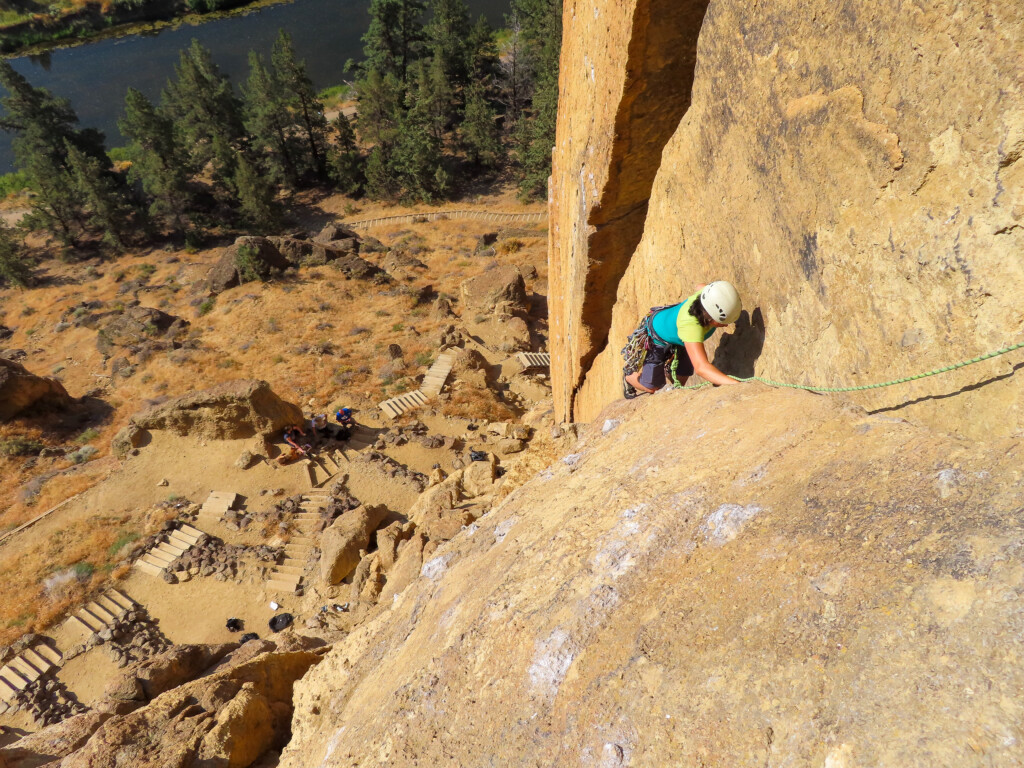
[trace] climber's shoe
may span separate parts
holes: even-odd
[[[624,376],[622,381],[623,387],[623,394],[625,399],[634,399],[640,394],[633,386],[629,384]]]

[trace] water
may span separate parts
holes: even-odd
[[[132,86],[155,102],[173,72],[181,51],[195,38],[212,51],[215,62],[229,76],[237,89],[247,79],[249,50],[261,52],[269,63],[270,48],[280,29],[290,32],[298,58],[304,59],[310,76],[317,90],[340,83],[351,76],[343,69],[346,60],[361,58],[361,38],[369,23],[368,0],[296,0],[290,3],[272,6],[241,15],[196,25],[184,24],[177,28],[107,40],[10,60],[12,66],[35,86],[47,88],[51,93],[70,99],[83,127],[95,127],[106,133],[108,148],[125,143],[115,125],[122,112],[126,90]],[[501,26],[510,0],[466,0],[473,20],[484,14],[495,28]],[[0,131],[0,174],[14,170],[9,135]]]

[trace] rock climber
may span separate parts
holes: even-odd
[[[628,360],[623,382],[624,397],[631,399],[641,394],[651,394],[662,388],[666,382],[666,368],[674,353],[678,359],[676,374],[680,383],[685,383],[689,376],[695,373],[714,385],[725,385],[738,383],[715,367],[708,359],[703,343],[719,328],[735,323],[742,310],[740,297],[734,286],[726,281],[716,281],[708,284],[695,286],[698,291],[679,304],[652,308],[637,330],[632,333],[623,354]]]

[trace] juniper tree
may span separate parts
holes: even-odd
[[[110,161],[105,152],[103,134],[96,130],[77,128],[78,118],[67,99],[55,97],[44,89],[34,87],[5,61],[0,61],[0,83],[9,94],[0,100],[5,113],[0,122],[0,128],[14,135],[12,143],[16,166],[24,173],[33,192],[30,213],[23,222],[26,226],[46,228],[65,244],[75,245],[85,217],[82,198],[71,176],[67,155],[68,147],[74,147],[100,164],[104,172],[109,171]]]
[[[384,74],[376,69],[370,69],[358,85],[359,97],[356,127],[362,140],[369,144],[388,144],[395,141],[405,111],[403,87],[397,76],[392,73]]]
[[[454,117],[453,102],[454,95],[441,58],[435,56],[428,64],[422,59],[417,62],[417,87],[415,95],[425,125],[439,145],[443,140],[446,129]]]
[[[323,106],[316,93],[303,61],[296,59],[290,35],[282,29],[273,46],[271,59],[276,78],[287,97],[286,104],[300,133],[304,140],[312,170],[320,181],[325,181],[327,177],[327,125]]]
[[[238,152],[244,134],[239,100],[234,95],[230,81],[219,69],[213,61],[209,50],[193,39],[190,47],[181,52],[179,62],[175,67],[176,78],[169,82],[162,95],[162,105],[178,131],[184,146],[188,148],[192,162],[201,169],[211,162],[214,180],[231,192]]]
[[[461,128],[461,143],[470,162],[485,167],[493,168],[500,163],[504,156],[497,123],[497,114],[487,99],[484,87],[476,84],[468,86],[464,119]]]
[[[421,55],[423,39],[422,15],[425,8],[425,0],[371,0],[369,9],[370,25],[362,39],[364,58],[360,68],[364,74],[374,69],[382,75],[394,74],[402,83],[406,82],[410,64]]]
[[[244,104],[244,125],[255,147],[264,153],[266,168],[271,179],[275,184],[296,187],[299,175],[295,157],[301,150],[292,128],[292,117],[288,109],[288,99],[280,79],[265,66],[263,58],[253,51],[249,52],[249,78],[243,90]]]
[[[24,253],[24,247],[12,231],[4,222],[0,219],[0,284],[5,284],[24,287],[31,281],[31,271]]]
[[[424,29],[425,44],[435,62],[441,67],[450,89],[457,89],[466,84],[469,73],[468,65],[469,61],[467,46],[470,41],[470,25],[468,8],[464,0],[430,0],[431,19]]]
[[[266,233],[276,231],[279,225],[279,218],[274,199],[274,189],[245,154],[239,153],[234,162],[236,170],[233,182],[235,187],[242,223],[253,232]]]
[[[347,195],[357,195],[362,191],[365,180],[365,176],[362,156],[357,144],[355,134],[351,124],[344,114],[339,113],[333,124],[336,132],[336,139],[334,145],[329,154],[329,160],[332,178],[337,187]]]
[[[67,155],[69,174],[80,197],[86,221],[92,229],[101,233],[103,241],[114,248],[121,249],[126,245],[133,212],[132,206],[108,168],[96,158],[88,155],[68,141]]]
[[[140,92],[129,88],[125,101],[125,113],[118,122],[119,131],[129,140],[128,157],[131,163],[128,173],[129,180],[139,184],[152,201],[149,208],[151,218],[166,220],[176,232],[185,231],[185,215],[192,201],[188,183],[192,170],[189,166],[188,154],[177,139],[173,124],[169,117],[158,109]]]

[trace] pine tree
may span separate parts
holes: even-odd
[[[434,56],[429,65],[422,59],[417,62],[417,90],[415,98],[419,106],[426,125],[431,134],[438,143],[442,142],[446,130],[454,115],[452,88],[445,71],[442,59]]]
[[[254,51],[249,52],[249,78],[243,90],[244,124],[256,148],[265,153],[265,163],[270,179],[276,184],[294,188],[297,184],[299,175],[295,157],[300,151],[292,129],[292,118],[288,110],[288,99],[283,86],[276,74],[268,70],[261,57]]]
[[[431,0],[430,4],[431,18],[425,29],[426,46],[432,57],[440,65],[450,89],[455,90],[466,84],[469,72],[468,66],[469,60],[467,45],[470,41],[470,31],[469,12],[465,0]]]
[[[105,151],[102,132],[77,128],[78,117],[66,99],[54,97],[44,89],[33,87],[5,61],[0,61],[0,83],[9,94],[0,100],[6,114],[0,121],[0,128],[15,135],[12,145],[16,165],[26,176],[33,192],[31,213],[24,220],[25,226],[46,228],[68,246],[76,244],[85,216],[82,199],[71,177],[67,156],[67,147],[72,146],[99,163],[105,172],[109,170],[110,162]]]
[[[153,199],[148,212],[153,219],[166,219],[175,231],[185,231],[185,214],[191,203],[192,197],[187,184],[191,173],[188,161],[188,154],[178,142],[171,120],[161,112],[141,93],[133,88],[126,93],[125,112],[118,124],[120,132],[130,140],[128,154],[131,165],[128,172],[129,180],[142,185],[143,191]]]
[[[31,271],[23,251],[23,246],[17,239],[12,230],[0,219],[0,284],[4,283],[22,287],[28,285],[31,280]]]
[[[395,141],[405,111],[404,100],[404,90],[396,75],[390,73],[385,75],[376,69],[369,69],[364,79],[357,84],[359,96],[356,126],[362,141],[371,144],[391,143]]]
[[[101,231],[104,243],[121,250],[126,244],[126,236],[130,228],[133,209],[112,175],[99,160],[86,154],[80,149],[67,143],[67,158],[71,178],[80,196],[87,221],[93,230]]]
[[[497,124],[497,116],[487,99],[483,85],[470,85],[467,91],[465,115],[461,130],[462,145],[470,162],[486,167],[493,168],[503,160],[504,153]]]
[[[480,16],[470,30],[466,46],[466,69],[468,73],[469,82],[475,84],[486,84],[491,88],[499,71],[499,58],[493,30],[485,16]]]
[[[313,171],[320,182],[327,179],[327,124],[323,107],[308,76],[304,62],[296,59],[290,36],[282,29],[274,43],[272,54],[272,63],[276,79],[281,85],[282,91],[290,97],[286,103],[293,115],[293,121],[298,125],[300,134],[304,137],[309,159]]]
[[[354,196],[361,193],[365,180],[362,156],[357,145],[355,133],[349,120],[340,112],[333,125],[336,131],[336,141],[329,155],[332,178],[339,189],[345,194]]]
[[[274,201],[274,191],[272,187],[248,158],[240,152],[234,162],[236,169],[234,183],[243,223],[252,231],[263,234],[276,231],[279,225],[279,217]]]
[[[422,15],[425,8],[425,0],[371,0],[369,11],[371,21],[367,33],[363,36],[364,48],[364,60],[360,67],[364,73],[375,70],[382,75],[392,74],[402,82],[406,83],[409,66],[420,56],[423,39]]]
[[[179,132],[183,145],[189,149],[192,162],[201,169],[211,162],[214,180],[228,190],[232,189],[237,151],[244,134],[239,100],[234,95],[230,82],[213,61],[209,51],[194,39],[189,49],[181,51],[179,63],[175,68],[176,79],[169,82],[162,96],[162,106]]]

